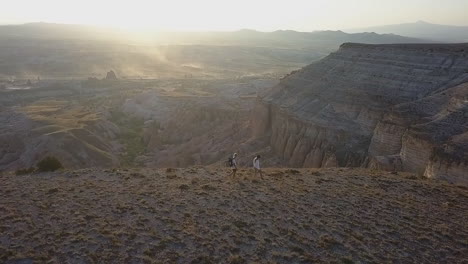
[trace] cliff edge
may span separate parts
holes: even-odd
[[[441,178],[451,182],[468,184],[468,44],[399,44],[377,45],[345,43],[334,53],[321,60],[283,78],[279,84],[258,98],[253,130],[254,136],[269,135],[271,146],[287,166],[302,167],[331,167],[336,166],[367,167],[414,172],[432,178]]]

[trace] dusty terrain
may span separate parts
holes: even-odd
[[[1,175],[0,202],[0,261],[4,263],[67,263],[334,263],[467,263],[468,257],[468,189],[438,181],[424,179],[405,173],[393,174],[386,172],[348,168],[315,170],[267,169],[264,179],[254,178],[250,170],[242,169],[236,179],[226,178],[227,168],[193,167],[185,169],[87,169],[36,175],[15,176],[8,174]]]

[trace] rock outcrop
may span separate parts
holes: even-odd
[[[109,70],[111,71],[107,72],[106,77],[105,79],[108,80],[117,80],[117,77],[114,71],[113,70]]]
[[[468,184],[468,44],[414,44],[372,45],[345,43],[335,53],[286,77],[268,92],[259,96],[253,120],[253,132],[256,137],[269,134],[271,147],[282,159],[285,165],[299,167],[362,166],[384,169],[416,172],[431,178],[442,178],[452,182]]]

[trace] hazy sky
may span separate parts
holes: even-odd
[[[439,24],[468,25],[468,0],[169,0],[163,1],[153,0],[1,0],[0,9],[0,24],[12,24],[30,22],[48,22],[113,26],[125,28],[152,28],[164,30],[235,30],[243,28],[248,28],[266,31],[281,29],[291,29],[303,31],[308,31],[324,29],[340,29],[410,22],[421,20]]]

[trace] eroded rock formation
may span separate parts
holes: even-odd
[[[370,45],[346,43],[335,53],[286,77],[268,92],[259,97],[253,120],[253,132],[256,137],[266,134],[270,136],[270,145],[283,160],[284,165],[299,167],[360,166],[416,172],[432,178],[443,178],[449,181],[468,184],[468,44],[440,45],[426,44]]]
[[[117,77],[114,71],[113,70],[109,70],[111,71],[107,72],[106,77],[105,79],[108,80],[117,80]]]
[[[137,116],[146,120],[144,124],[143,141],[146,147],[146,156],[138,157],[142,164],[152,167],[184,167],[199,164],[207,165],[226,160],[231,153],[242,149],[246,153],[244,144],[239,144],[249,137],[249,112],[255,102],[255,98],[248,98],[244,100],[224,98],[216,98],[212,96],[201,97],[191,96],[163,96],[150,92],[127,100],[123,106],[123,111],[131,115]]]

